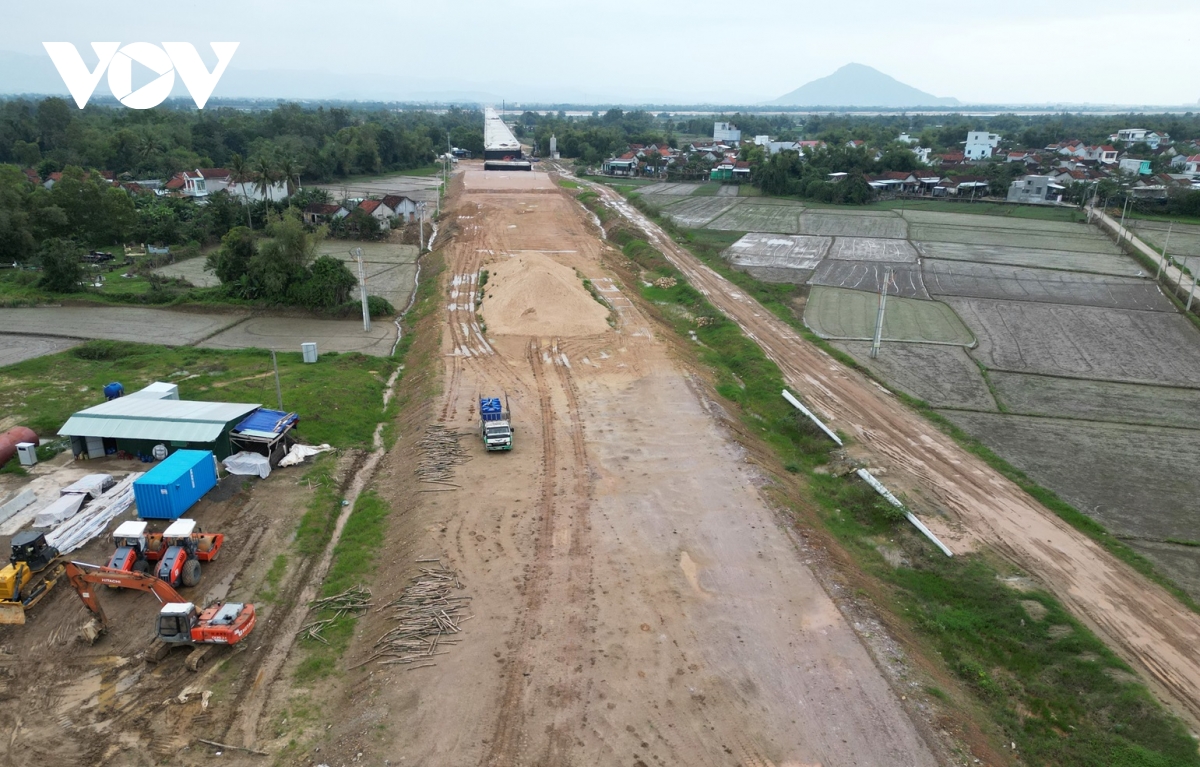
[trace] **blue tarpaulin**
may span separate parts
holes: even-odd
[[[268,440],[272,440],[283,434],[298,422],[298,414],[263,408],[259,408],[244,419],[231,431],[233,435],[241,437],[251,437]]]

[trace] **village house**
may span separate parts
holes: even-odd
[[[399,195],[389,195],[382,198],[382,203],[386,206],[393,212],[393,216],[403,223],[413,223],[417,219],[419,212],[419,206],[417,202],[405,196]]]
[[[305,223],[311,225],[315,225],[346,217],[349,213],[344,206],[334,204],[313,203],[306,206],[302,212],[302,217]]]
[[[1118,168],[1120,172],[1133,175],[1149,175],[1151,172],[1151,161],[1147,159],[1143,159],[1128,157],[1121,159],[1118,164]]]
[[[1157,150],[1160,146],[1170,144],[1170,136],[1166,132],[1162,133],[1140,128],[1122,129],[1110,136],[1110,141],[1120,141],[1127,144],[1140,143],[1146,143],[1153,150]]]
[[[1061,201],[1063,186],[1053,181],[1051,177],[1043,175],[1029,175],[1019,179],[1014,180],[1010,186],[1007,196],[1007,202],[1038,204],[1053,204]]]
[[[384,204],[382,200],[367,199],[360,202],[357,207],[373,217],[384,227],[390,228],[391,224],[391,219],[395,217],[395,211],[388,206]]]
[[[1184,172],[1194,177],[1200,177],[1200,153],[1186,158],[1184,165]]]
[[[969,131],[965,143],[964,154],[967,160],[983,160],[992,157],[994,151],[1000,144],[1001,136],[984,131]]]

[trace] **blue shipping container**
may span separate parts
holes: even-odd
[[[134,482],[133,486],[138,515],[142,519],[177,519],[217,484],[215,460],[212,451],[178,450]]]

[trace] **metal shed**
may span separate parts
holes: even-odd
[[[71,437],[73,452],[78,456],[98,457],[108,453],[123,451],[134,456],[150,456],[155,445],[164,443],[170,452],[180,448],[211,450],[219,460],[234,452],[228,434],[248,414],[258,409],[259,404],[210,402],[179,400],[158,400],[145,397],[122,397],[78,412],[71,416],[59,431],[59,435]]]

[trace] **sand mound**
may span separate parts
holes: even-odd
[[[489,277],[481,310],[489,335],[563,336],[583,336],[601,333],[609,329],[607,322],[608,309],[599,303],[587,292],[573,269],[562,265],[541,254],[525,254],[488,266]]]

